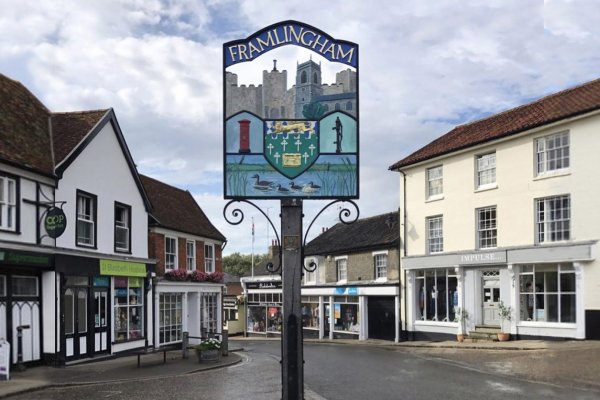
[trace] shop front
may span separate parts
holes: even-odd
[[[280,337],[282,330],[282,283],[279,277],[275,278],[270,276],[264,277],[249,277],[241,279],[242,286],[246,297],[246,326],[245,328],[246,336]]]
[[[480,325],[499,328],[517,338],[568,338],[579,339],[590,338],[586,333],[586,301],[584,271],[592,266],[594,261],[593,250],[595,243],[499,249],[491,252],[459,253],[420,257],[408,257],[403,259],[403,266],[406,276],[407,300],[406,306],[407,328],[415,339],[449,339],[461,332],[457,316],[461,310],[466,310],[465,328],[467,332]],[[502,322],[499,313],[500,303],[510,308],[511,320]]]
[[[33,363],[41,361],[43,356],[43,344],[45,327],[42,315],[42,309],[48,302],[52,302],[52,297],[43,298],[42,282],[44,276],[50,274],[54,266],[54,257],[50,254],[4,248],[0,248],[0,337],[4,339],[11,344],[10,364],[14,364],[20,361],[26,363]],[[18,359],[19,337],[21,338],[21,360]]]
[[[145,346],[151,339],[149,335],[148,315],[151,308],[149,295],[152,285],[151,277],[154,267],[151,263],[85,257],[61,254],[56,254],[57,288],[61,295],[59,306],[60,321],[59,326],[60,333],[56,364],[60,365],[78,359],[91,358],[106,354],[112,354]]]

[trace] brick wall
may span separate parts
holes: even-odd
[[[164,235],[153,232],[149,232],[148,237],[148,244],[149,258],[157,259],[156,271],[157,275],[163,276],[164,272],[165,251],[164,240]]]
[[[196,263],[197,267],[196,269],[200,271],[205,271],[205,256],[204,241],[196,241],[197,251],[197,258]]]
[[[374,257],[372,251],[362,253],[350,254],[347,255],[347,281],[371,280],[375,279]],[[399,280],[399,272],[398,249],[388,249],[387,268],[387,274],[388,280]],[[330,262],[325,258],[320,261],[319,268],[325,268],[325,278],[327,283],[337,282],[337,273],[335,256],[331,256]]]

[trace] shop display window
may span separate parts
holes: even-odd
[[[281,333],[282,329],[282,316],[281,307],[276,307],[267,307],[267,331],[272,332]]]
[[[115,309],[114,316],[115,320],[114,329],[114,339],[118,342],[143,338],[144,334],[143,329],[143,286],[144,280],[140,278],[114,277],[114,283]]]
[[[211,332],[216,332],[220,331],[218,328],[218,293],[203,293],[201,297],[202,304],[201,313],[201,322],[202,326],[206,331]]]
[[[161,293],[159,299],[159,341],[161,344],[177,342],[182,340],[182,334],[183,330],[182,323],[183,295],[182,293]]]
[[[333,307],[334,329],[336,331],[348,332],[351,333],[358,334],[360,330],[360,317],[358,304],[352,304],[351,301],[358,301],[353,297],[349,297],[345,299],[346,303],[339,303],[343,298],[336,297]]]
[[[576,301],[575,272],[571,264],[548,264],[544,265],[532,265],[522,266],[519,278],[520,321],[536,321],[570,323],[576,323]]]
[[[248,306],[247,323],[247,328],[249,332],[265,332],[266,328],[266,307],[262,306]]]
[[[302,320],[302,324],[303,328],[319,329],[319,308],[318,297],[314,296],[304,296],[302,300],[302,306],[301,310]]]
[[[452,322],[455,320],[455,315],[458,304],[458,298],[457,285],[458,281],[453,269],[432,269],[416,271],[416,286],[417,290],[415,291],[417,308],[416,309],[416,319],[431,321]]]

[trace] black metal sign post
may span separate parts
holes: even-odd
[[[301,317],[301,297],[302,257],[302,199],[283,199],[281,205],[282,261],[283,308],[282,357],[282,400],[303,400],[303,337]]]

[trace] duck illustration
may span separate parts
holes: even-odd
[[[303,187],[295,184],[292,180],[290,183],[290,187],[292,191],[301,191]]]
[[[270,189],[273,187],[274,183],[270,181],[261,181],[259,176],[260,175],[256,174],[251,177],[256,180],[255,181],[253,185],[254,188],[261,190],[265,190]]]
[[[281,193],[288,193],[289,191],[288,189],[281,186],[281,184],[278,184],[277,187],[277,191]]]
[[[302,191],[306,193],[313,193],[319,191],[321,187],[319,185],[315,185],[312,181],[302,187]]]

